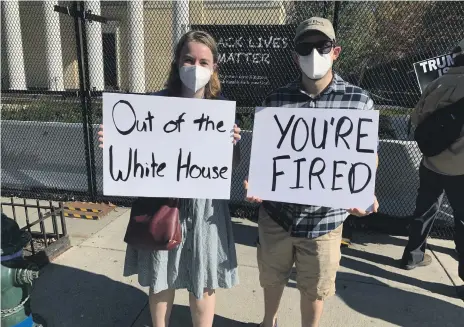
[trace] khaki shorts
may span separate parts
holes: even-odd
[[[263,288],[286,285],[290,277],[294,263],[295,263],[297,288],[311,300],[323,300],[335,294],[335,281],[337,271],[340,265],[341,253],[340,249],[343,225],[323,236],[313,239],[291,237],[284,229],[268,216],[261,206],[258,219],[259,235],[259,241],[257,254],[260,283]]]

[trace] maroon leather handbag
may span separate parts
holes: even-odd
[[[138,198],[133,204],[131,210],[130,218],[124,239],[126,243],[139,249],[150,250],[170,250],[175,248],[182,242],[182,236],[179,218],[179,199],[167,198]]]

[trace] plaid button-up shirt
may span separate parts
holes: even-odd
[[[334,77],[330,85],[322,92],[317,97],[313,98],[302,89],[301,83],[300,79],[274,91],[265,100],[263,106],[268,107],[286,107],[293,108],[297,107],[314,108],[339,109],[373,110],[373,102],[365,90],[350,84],[334,73]],[[286,230],[291,232],[292,237],[315,238],[321,236],[335,229],[341,225],[348,216],[347,210],[342,209],[275,202],[263,201],[263,207],[270,217]]]

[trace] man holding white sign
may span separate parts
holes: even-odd
[[[258,223],[259,227],[258,264],[260,272],[260,283],[264,290],[265,314],[261,327],[277,327],[277,313],[282,293],[295,263],[297,272],[297,286],[301,293],[302,327],[317,327],[323,310],[323,301],[335,293],[335,279],[341,257],[340,248],[343,223],[349,213],[360,216],[367,215],[369,206],[376,212],[378,206],[374,193],[377,156],[378,112],[373,111],[373,102],[365,91],[344,81],[332,71],[332,64],[339,56],[341,49],[335,42],[335,33],[330,21],[316,16],[301,23],[296,30],[294,58],[302,73],[298,80],[270,94],[264,102],[264,108],[256,108],[249,182],[245,180],[245,186],[248,190],[247,199],[253,202],[262,202]]]
[[[374,111],[339,109],[335,110],[298,108],[276,108],[268,107],[256,109],[254,130],[251,169],[250,177],[251,181],[248,193],[267,200],[337,208],[347,208],[354,207],[367,208],[372,205],[375,186],[376,155],[378,118],[378,112]]]

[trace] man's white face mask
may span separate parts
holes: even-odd
[[[331,68],[333,63],[330,53],[321,55],[315,48],[309,56],[299,56],[299,61],[300,67],[304,74],[309,78],[313,80],[318,80],[325,76]]]
[[[186,87],[194,92],[196,92],[207,84],[210,80],[213,73],[211,69],[205,67],[194,65],[196,66],[184,66],[180,67],[179,72],[180,78],[182,82]]]

